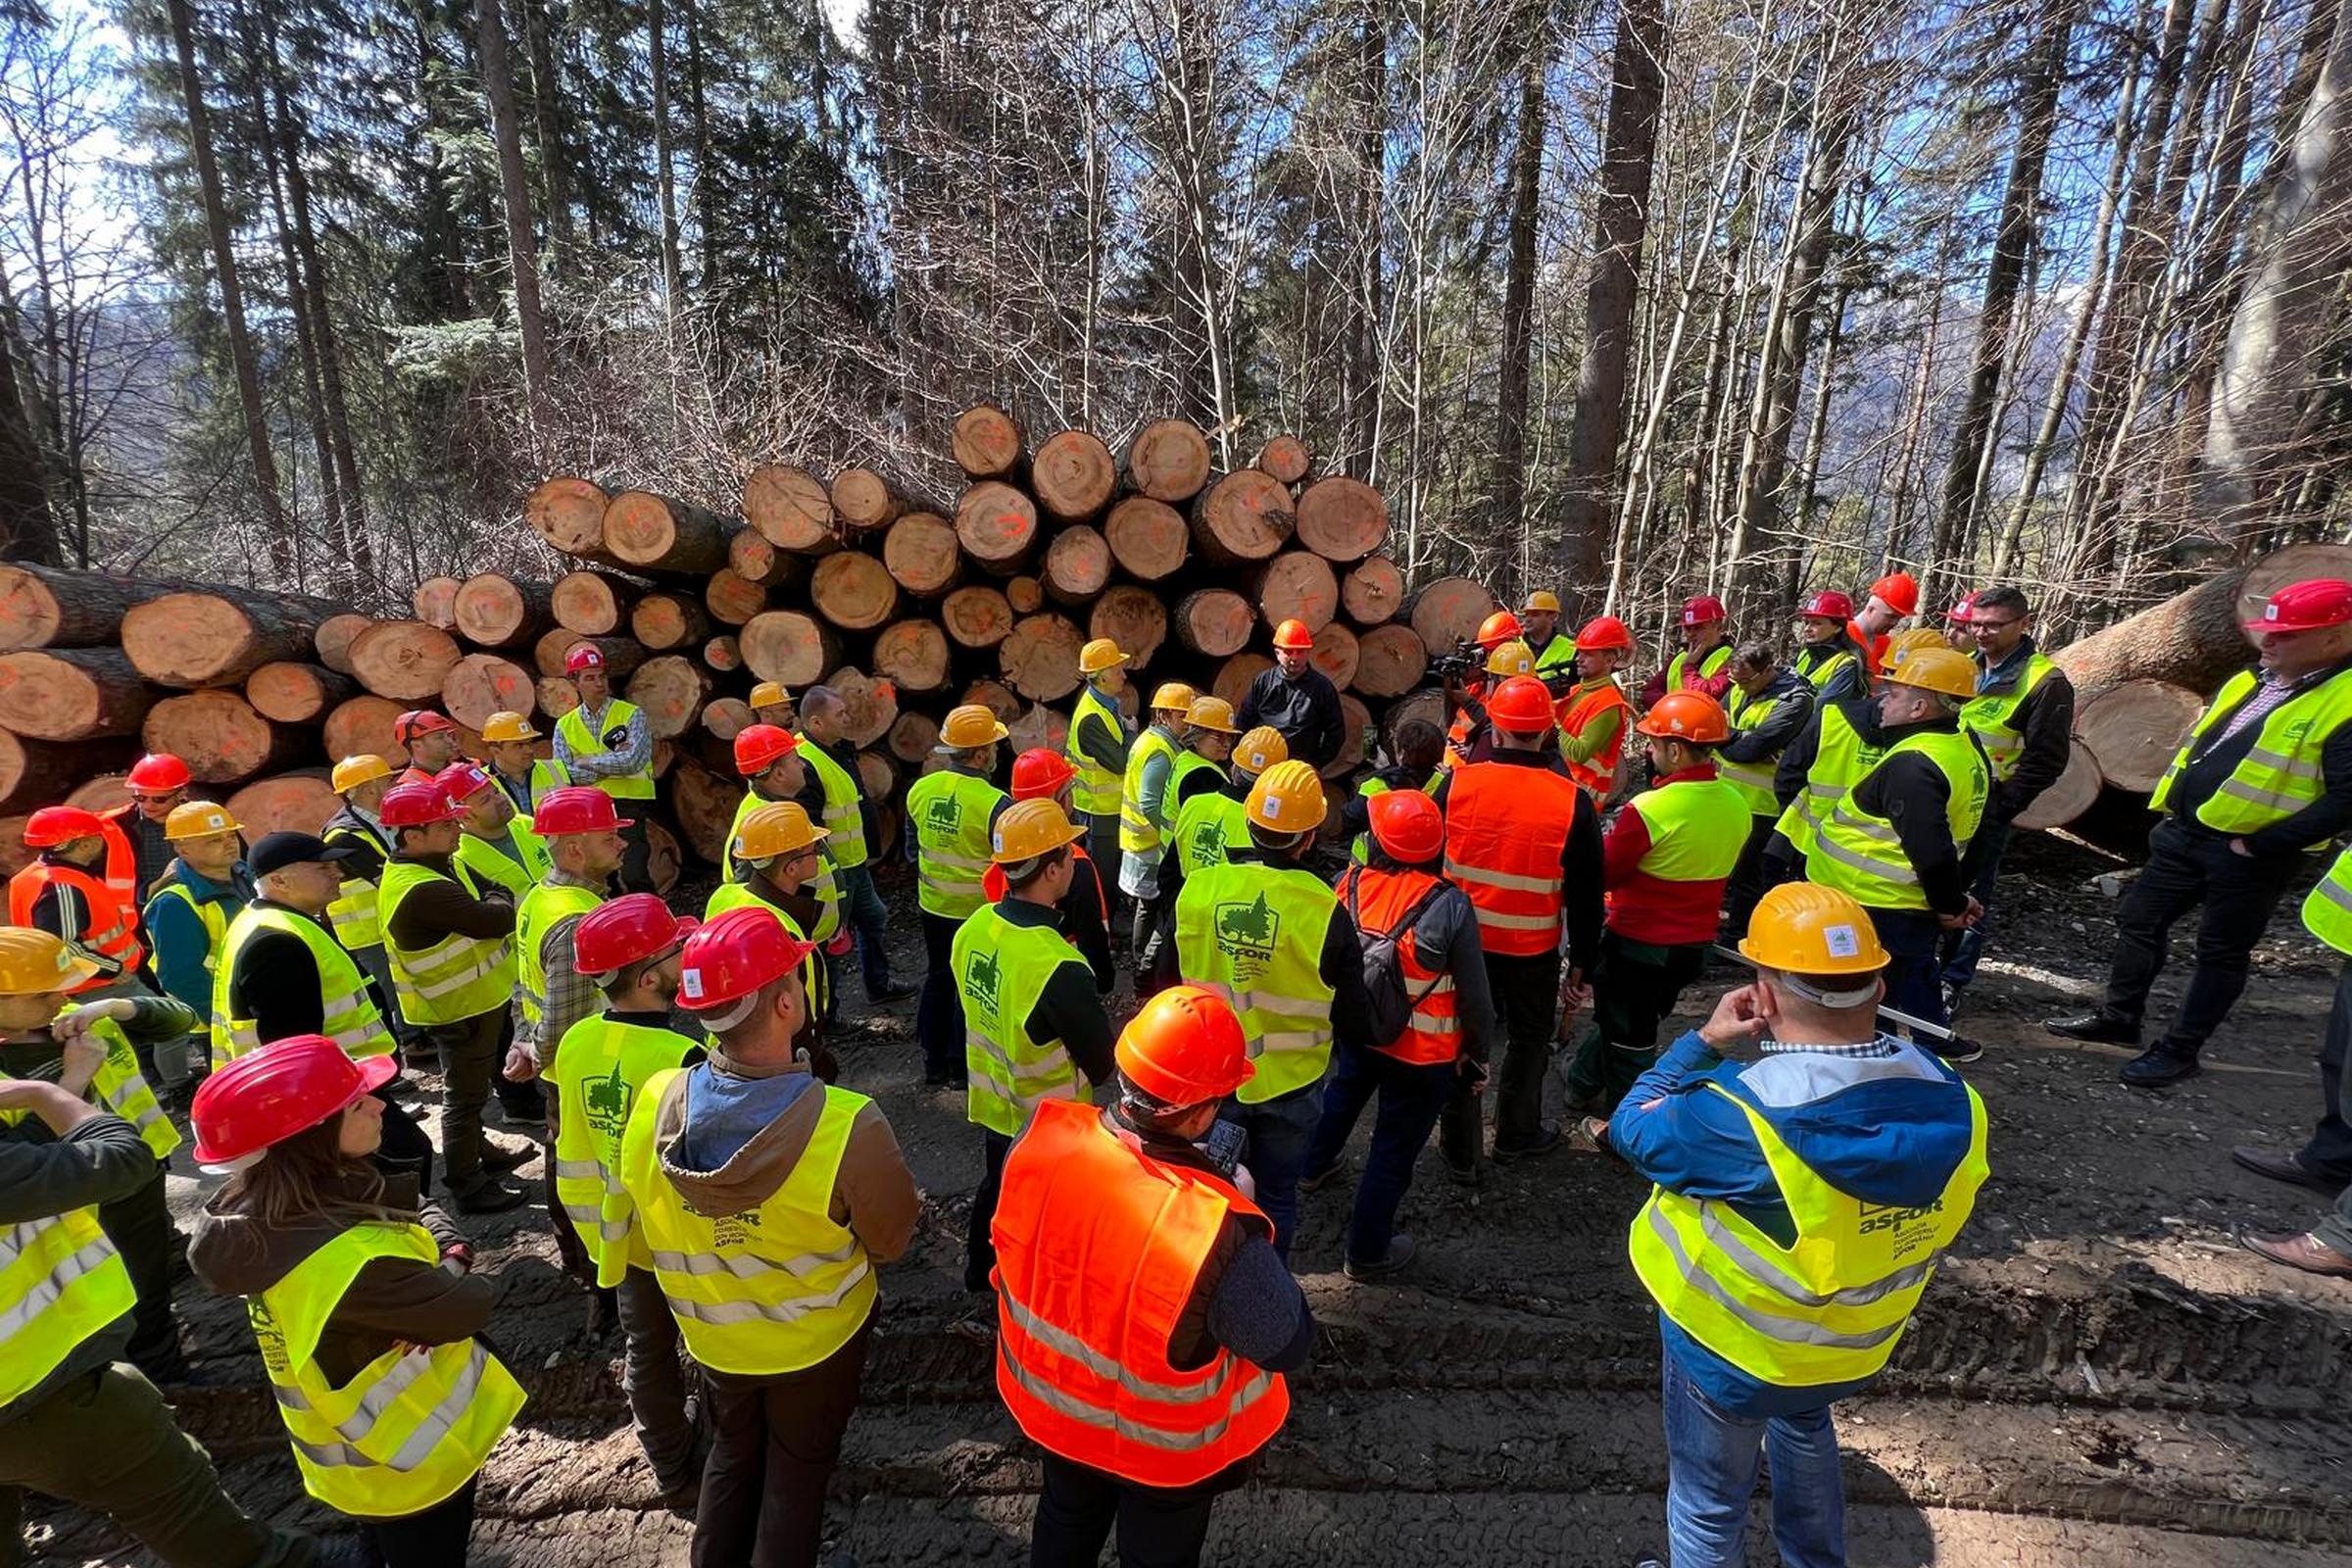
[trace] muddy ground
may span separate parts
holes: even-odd
[[[2236,1568],[2352,1561],[2352,1287],[2278,1270],[2235,1245],[2239,1232],[2307,1224],[2320,1200],[2241,1172],[2227,1159],[2233,1142],[2298,1146],[2318,1108],[2314,1058],[2334,967],[2283,910],[2262,952],[2257,981],[2211,1052],[2206,1075],[2162,1095],[2127,1090],[2114,1077],[2128,1052],[2056,1040],[2034,1022],[2093,996],[2109,945],[2113,905],[2084,884],[2122,864],[2081,845],[2031,835],[2012,855],[2001,929],[1964,1023],[1989,1047],[1971,1074],[1990,1107],[1993,1180],[1888,1374],[1872,1396],[1840,1405],[1853,1563]],[[1296,1262],[1323,1327],[1320,1349],[1256,1483],[1222,1502],[1208,1556],[1214,1564],[1417,1563],[1628,1565],[1664,1552],[1655,1326],[1625,1258],[1624,1233],[1644,1193],[1626,1169],[1599,1154],[1566,1152],[1456,1189],[1427,1154],[1401,1218],[1423,1254],[1399,1284],[1351,1285],[1339,1270],[1348,1183],[1308,1196]],[[834,1544],[863,1565],[1023,1561],[1037,1465],[994,1398],[988,1351],[964,1333],[975,1304],[960,1289],[960,1236],[979,1152],[959,1099],[922,1089],[909,1003],[873,1014],[853,1000],[840,1048],[847,1079],[886,1107],[930,1198],[918,1245],[885,1274],[880,1331],[834,1492]],[[557,1271],[545,1217],[501,1216],[477,1229],[484,1259],[505,1285],[497,1341],[534,1398],[487,1471],[473,1560],[501,1564],[684,1564],[691,1521],[659,1509],[617,1398],[617,1343],[584,1344],[580,1294]],[[186,1391],[176,1402],[248,1506],[294,1523],[320,1522],[301,1494],[239,1311],[183,1289],[194,1352],[245,1386]],[[101,1520],[36,1508],[37,1561],[146,1562]],[[903,975],[921,967],[908,886],[892,886]],[[1725,983],[1713,977],[1685,1000],[1698,1008]],[[193,1180],[174,1181],[176,1201],[200,1200]],[[1751,1559],[1777,1560],[1760,1527]]]

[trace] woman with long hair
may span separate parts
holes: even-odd
[[[207,1206],[190,1249],[193,1270],[217,1293],[243,1297],[305,1486],[314,1497],[356,1521],[373,1561],[385,1568],[440,1568],[466,1560],[478,1471],[523,1402],[523,1393],[481,1338],[497,1294],[492,1281],[472,1276],[468,1245],[441,1211],[419,1200],[411,1175],[386,1176],[368,1161],[381,1140],[383,1104],[374,1095],[395,1069],[392,1057],[352,1059],[324,1036],[307,1035],[272,1043],[213,1073],[192,1106],[199,1164],[231,1178]]]

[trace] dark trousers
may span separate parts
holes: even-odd
[[[508,1009],[501,1007],[465,1019],[429,1028],[428,1038],[441,1054],[445,1098],[442,1118],[443,1160],[448,1186],[458,1194],[479,1185],[482,1179],[483,1114],[500,1070],[511,1025]]]
[[[1229,1099],[1217,1119],[1240,1127],[1249,1139],[1242,1158],[1253,1178],[1256,1203],[1274,1227],[1273,1246],[1287,1263],[1296,1228],[1298,1178],[1305,1170],[1308,1152],[1320,1114],[1319,1086],[1312,1085],[1252,1104]]]
[[[854,933],[862,983],[869,1001],[875,1001],[892,983],[888,949],[887,908],[873,882],[871,864],[863,864],[839,872],[845,920]]]
[[[1635,1082],[1657,1059],[1659,1028],[1674,1009],[1683,991],[1698,977],[1705,964],[1707,945],[1694,943],[1666,946],[1630,941],[1613,929],[1605,932],[1594,978],[1593,1024],[1566,1072],[1567,1087],[1578,1100],[1593,1100],[1597,1114],[1606,1119]]]
[[[1458,1075],[1454,1062],[1411,1063],[1368,1048],[1344,1043],[1334,1051],[1331,1075],[1325,1080],[1320,1117],[1304,1167],[1310,1175],[1335,1167],[1366,1103],[1377,1095],[1378,1103],[1364,1168],[1355,1193],[1347,1241],[1347,1259],[1359,1264],[1374,1263],[1387,1256],[1396,1212],[1411,1184],[1413,1168],[1453,1091]]]
[[[928,964],[917,1002],[916,1030],[924,1054],[926,1078],[960,1082],[965,1074],[964,1054],[965,1045],[961,1004],[951,965],[952,947],[962,921],[924,910],[920,915]]]
[[[992,1129],[980,1128],[984,1160],[983,1175],[974,1195],[966,1241],[965,1289],[972,1291],[990,1290],[990,1275],[997,1257],[990,1229],[1001,1193],[1003,1168],[1013,1140]]]
[[[707,1417],[713,1435],[704,1473],[691,1554],[692,1568],[810,1568],[820,1548],[825,1494],[860,1386],[871,1330],[870,1317],[842,1348],[809,1368],[771,1377],[748,1377],[705,1369]]]
[[[1991,935],[1996,902],[1994,896],[2000,862],[2011,834],[2009,821],[1988,816],[1981,825],[1968,850],[1966,868],[1970,874],[1972,894],[1984,911],[1975,924],[1958,932],[1942,932],[1939,944],[1942,984],[1956,994],[1973,981],[1981,956]]]
[[[656,891],[651,869],[651,843],[645,813],[655,803],[649,801],[619,801],[614,803],[626,819],[619,832],[623,848],[623,858],[617,873],[618,889],[623,893]]]
[[[1489,984],[1503,1025],[1505,1046],[1500,1068],[1495,1116],[1494,1144],[1501,1151],[1537,1142],[1543,1131],[1543,1094],[1557,1023],[1561,959],[1557,951],[1529,956],[1485,954]]]
[[[466,1562],[468,1542],[475,1512],[478,1475],[445,1500],[419,1513],[397,1519],[363,1522],[362,1537],[376,1568],[435,1568]]]
[[[1755,906],[1774,880],[1767,867],[1764,853],[1773,836],[1779,818],[1777,813],[1751,815],[1749,832],[1726,886],[1721,933],[1732,942],[1743,935]]]
[[[617,1313],[624,1335],[622,1385],[636,1437],[663,1492],[689,1478],[698,1435],[686,1412],[687,1373],[679,1355],[680,1332],[654,1272],[631,1267],[615,1290]]]
[[[1217,1490],[1217,1480],[1184,1488],[1159,1488],[1130,1482],[1049,1451],[1043,1455],[1043,1477],[1030,1556],[1031,1568],[1095,1568],[1115,1523],[1120,1568],[1190,1568],[1200,1562]]]
[[[179,1382],[188,1374],[172,1312],[171,1271],[177,1239],[168,1201],[165,1163],[157,1161],[151,1179],[129,1195],[98,1207],[100,1226],[122,1255],[137,1296],[125,1356],[149,1378],[161,1382]]]
[[[420,1197],[430,1197],[434,1150],[432,1142],[411,1110],[398,1100],[379,1096],[383,1102],[382,1142],[370,1161],[388,1174],[407,1173],[416,1176]]]
[[[16,1568],[25,1560],[22,1518],[24,1490],[29,1489],[110,1517],[172,1568],[270,1568],[312,1559],[313,1544],[307,1536],[270,1530],[246,1514],[225,1494],[206,1450],[181,1431],[155,1387],[128,1364],[117,1363],[71,1380],[0,1427],[0,1568]]]
[[[2117,917],[2117,940],[2104,1000],[2106,1011],[2135,1024],[2142,1021],[2150,989],[2167,960],[2171,927],[2191,909],[2202,906],[2191,975],[2163,1049],[2192,1058],[2226,1017],[2246,985],[2252,948],[2259,941],[2299,861],[2298,856],[2245,857],[2230,852],[2227,839],[2168,816],[2151,834],[2149,860],[2124,896]]]
[[[1944,931],[1933,910],[1867,908],[1881,942],[1891,957],[1885,974],[1886,1005],[1939,1027],[1949,1022],[1942,997],[1939,947]],[[1941,1041],[1921,1041],[1930,1051],[1940,1049]]]
[[[2306,1166],[2341,1181],[2352,1182],[2352,1126],[2345,1118],[2346,1100],[2352,1097],[2352,958],[2339,971],[2332,1005],[2326,1026],[2319,1062],[2324,1113],[2300,1157]]]

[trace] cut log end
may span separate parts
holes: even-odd
[[[348,650],[355,676],[368,692],[386,698],[412,703],[436,698],[445,679],[462,655],[457,642],[447,633],[418,621],[388,621],[376,623],[354,639]]]
[[[1143,582],[1158,581],[1177,571],[1185,563],[1191,548],[1190,530],[1183,516],[1169,504],[1145,496],[1128,496],[1115,503],[1102,525],[1104,537],[1119,566]]]
[[[1299,544],[1332,562],[1344,564],[1359,561],[1379,551],[1387,540],[1391,520],[1386,501],[1375,488],[1351,477],[1334,474],[1305,487],[1297,504],[1297,537]]]
[[[529,716],[536,703],[536,675],[516,663],[491,653],[475,653],[463,657],[445,677],[440,694],[444,710],[461,724],[478,731],[494,712],[514,711]]]
[[[1259,451],[1252,465],[1287,485],[1298,485],[1305,479],[1311,470],[1311,456],[1304,442],[1293,435],[1280,434],[1270,438]]]
[[[2102,787],[2101,771],[2095,758],[2079,737],[2071,740],[2069,761],[2060,775],[2012,819],[2015,827],[2030,830],[2045,830],[2064,826],[2086,812],[2099,798]]]
[[[1293,535],[1296,522],[1289,489],[1261,470],[1250,468],[1228,473],[1215,481],[1194,504],[1194,539],[1203,556],[1216,564],[1229,566],[1271,559]]]
[[[948,681],[952,652],[948,638],[938,623],[927,619],[899,620],[884,628],[875,639],[872,662],[875,671],[891,679],[901,692],[927,693],[942,689]]]
[[[2141,793],[2152,791],[2204,705],[2196,691],[2162,681],[2141,679],[2116,684],[2083,705],[2076,714],[2076,735],[2091,755],[2104,781],[2119,788]]]
[[[1340,607],[1339,583],[1328,560],[1307,551],[1291,551],[1281,554],[1253,575],[1253,591],[1261,617],[1269,628],[1278,627],[1284,620],[1296,618],[1303,622],[1311,633],[1319,633],[1333,621]]]
[[[318,724],[334,706],[358,694],[357,682],[322,666],[295,662],[274,662],[259,667],[247,678],[244,688],[246,699],[263,716],[276,722],[294,724]]]
[[[1057,432],[1039,447],[1032,462],[1030,488],[1042,513],[1062,524],[1089,522],[1098,517],[1110,503],[1117,486],[1117,468],[1106,446],[1089,431],[1073,429]]]
[[[238,683],[262,664],[276,660],[299,661],[314,652],[317,627],[333,611],[322,602],[260,590],[224,590],[170,593],[139,604],[124,614],[121,635],[122,652],[144,677],[168,686],[196,687]]]
[[[454,630],[457,626],[456,602],[463,585],[462,580],[454,576],[441,575],[426,578],[418,584],[412,596],[413,611],[416,619],[443,630]]]
[[[608,572],[584,570],[567,573],[555,582],[550,593],[552,612],[561,627],[591,636],[605,636],[622,630],[640,591],[636,585]]]
[[[1177,641],[1193,653],[1220,658],[1236,654],[1246,646],[1256,621],[1250,603],[1240,593],[1225,589],[1202,589],[1184,596],[1175,607],[1173,628]]]
[[[1026,442],[1020,424],[1007,411],[994,405],[983,404],[964,410],[955,420],[952,437],[952,454],[958,466],[973,480],[1007,478],[1018,473]]]
[[[1359,635],[1353,688],[1368,699],[1399,699],[1419,685],[1427,669],[1427,651],[1420,637],[1409,626],[1394,622],[1369,628]]]
[[[1038,702],[1055,701],[1072,693],[1079,683],[1078,655],[1085,639],[1076,625],[1063,615],[1050,612],[1023,616],[999,648],[1000,661],[1005,681],[1017,692]]]
[[[712,619],[726,625],[739,626],[766,608],[767,592],[762,584],[746,577],[730,568],[722,568],[711,575],[705,590],[705,606]],[[745,537],[758,538],[747,530]]]
[[[523,510],[527,524],[553,548],[567,555],[589,559],[604,559],[604,518],[609,497],[599,485],[577,476],[555,476],[542,481],[527,496]]]
[[[151,709],[142,724],[142,741],[150,751],[179,755],[197,781],[215,785],[237,783],[294,760],[300,750],[297,732],[273,726],[233,691],[203,690],[167,699]]]
[[[624,692],[629,702],[643,710],[652,736],[668,740],[686,732],[698,719],[710,691],[710,676],[698,662],[672,654],[647,660],[629,678]]]
[[[1199,427],[1184,419],[1168,418],[1150,422],[1138,431],[1128,447],[1124,466],[1128,487],[1152,499],[1173,504],[1188,501],[1206,483],[1212,466],[1209,443]]]
[[[1454,576],[1436,579],[1413,594],[1404,610],[1410,624],[1429,650],[1439,653],[1449,652],[1462,642],[1474,639],[1479,626],[1499,605],[1486,586],[1469,577]]]
[[[1130,584],[1119,584],[1108,589],[1094,603],[1089,619],[1089,637],[1109,639],[1128,655],[1130,671],[1148,667],[1169,633],[1168,610],[1156,592]]]
[[[20,735],[52,742],[74,742],[137,733],[155,698],[121,651],[104,648],[26,651],[0,656],[0,725]]]
[[[996,481],[983,481],[968,488],[956,504],[956,530],[964,551],[983,568],[1003,574],[1012,572],[1031,550],[1037,536],[1038,520],[1036,506],[1027,495],[1009,485]]]
[[[810,601],[819,615],[832,624],[850,630],[871,630],[885,623],[897,610],[898,587],[882,561],[860,551],[843,551],[828,556],[816,565],[810,584]]]
[[[1059,603],[1080,607],[1093,601],[1106,586],[1114,560],[1102,534],[1089,525],[1068,526],[1055,535],[1046,554],[1041,580],[1047,593]]]
[[[830,495],[825,485],[808,470],[786,464],[765,464],[755,469],[745,481],[742,504],[747,521],[779,550],[809,555],[835,547],[835,518]]]
[[[1341,580],[1341,600],[1343,612],[1359,627],[1375,626],[1389,621],[1398,611],[1404,597],[1403,574],[1389,558],[1376,556],[1361,563],[1347,572]]]
[[[613,497],[604,513],[605,548],[621,563],[646,570],[678,574],[704,574],[725,565],[727,528],[714,514],[681,501],[646,491],[627,491]]]
[[[955,527],[934,514],[913,511],[893,523],[884,539],[882,558],[890,576],[908,592],[925,598],[943,593],[956,582],[960,566],[957,537]]]
[[[453,610],[456,632],[478,647],[500,649],[525,646],[547,629],[552,621],[551,593],[545,585],[513,578],[501,573],[483,572],[466,579],[456,595]]]
[[[885,527],[906,510],[905,505],[879,473],[869,468],[854,466],[843,470],[835,477],[829,492],[834,512],[847,528],[861,532]]]
[[[860,749],[880,742],[896,720],[899,712],[897,688],[890,680],[869,677],[866,673],[850,665],[831,670],[824,682],[842,698],[844,706],[843,734]]]
[[[234,791],[223,804],[234,820],[240,823],[249,844],[271,832],[288,831],[318,835],[341,805],[324,770],[309,769],[255,780]]]
[[[809,614],[795,611],[767,611],[754,617],[738,631],[738,642],[745,663],[758,680],[777,682],[796,691],[821,680],[825,671],[839,662],[839,640],[832,629]]]

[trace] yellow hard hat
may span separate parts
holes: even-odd
[[[1186,717],[1189,725],[1229,735],[1238,734],[1238,728],[1231,703],[1213,696],[1197,696],[1189,707]]]
[[[1559,613],[1562,608],[1560,600],[1549,590],[1537,590],[1528,595],[1521,613],[1544,612]]]
[[[940,740],[936,749],[942,752],[954,752],[981,748],[1005,738],[1009,732],[986,705],[972,704],[957,707],[950,711],[940,728]]]
[[[235,820],[223,807],[212,802],[187,802],[172,809],[165,821],[165,838],[169,843],[241,830],[242,824]]]
[[[1231,764],[1243,774],[1255,777],[1277,763],[1287,760],[1289,756],[1286,739],[1271,726],[1259,725],[1241,737],[1236,746]]]
[[[364,754],[345,758],[334,765],[330,777],[331,787],[338,795],[347,793],[359,785],[374,779],[388,777],[393,771],[390,762],[380,756]]]
[[[1085,643],[1081,651],[1079,662],[1082,673],[1091,675],[1126,662],[1130,656],[1121,650],[1114,640],[1107,638],[1096,638]]]
[[[1498,679],[1516,676],[1531,676],[1534,672],[1534,654],[1525,641],[1513,639],[1499,644],[1489,654],[1485,668],[1488,675]]]
[[[69,991],[97,973],[97,964],[73,953],[57,935],[34,927],[0,927],[0,995],[16,996],[36,995]]]
[[[1974,660],[1940,643],[1940,634],[1931,631],[1928,635],[1938,639],[1938,645],[1913,648],[1893,659],[1882,677],[1886,682],[1933,691],[1963,702],[1976,696],[1978,670]]]
[[[1246,800],[1246,814],[1250,823],[1274,833],[1297,834],[1321,828],[1326,816],[1326,801],[1321,780],[1314,767],[1302,760],[1286,760],[1270,766],[1258,778]]]
[[[1942,633],[1933,628],[1919,627],[1904,630],[1893,635],[1888,641],[1886,664],[1889,668],[1899,663],[1911,653],[1925,649],[1950,651],[1950,645]]]
[[[1150,706],[1153,710],[1168,710],[1183,712],[1189,710],[1197,696],[1192,686],[1179,682],[1165,682],[1154,691]]]
[[[1074,824],[1056,800],[1038,798],[1013,803],[1000,814],[992,831],[992,859],[999,864],[1016,864],[1047,854],[1084,836],[1085,829]]]
[[[736,858],[759,860],[794,852],[829,837],[829,830],[812,823],[804,805],[791,801],[763,805],[744,819],[729,850]]]
[[[1845,892],[1806,882],[1788,882],[1767,891],[1756,906],[1738,948],[1742,956],[1761,967],[1801,975],[1838,975],[1876,972],[1890,961],[1867,911]]]
[[[762,681],[754,686],[749,699],[749,706],[756,710],[766,707],[792,704],[793,698],[788,689],[779,683],[771,681]]]
[[[489,715],[481,729],[481,738],[486,743],[524,742],[541,738],[541,733],[532,726],[524,714],[509,710],[500,710]]]

